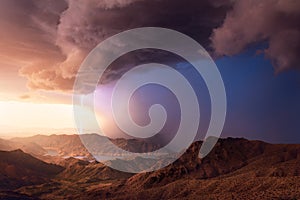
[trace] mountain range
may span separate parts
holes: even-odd
[[[0,148],[4,151],[0,151],[0,199],[300,199],[300,144],[271,144],[260,141],[251,141],[241,138],[233,138],[219,139],[216,145],[210,153],[201,160],[198,156],[202,141],[194,142],[181,157],[171,164],[157,171],[135,174],[120,172],[94,160],[73,158],[80,151],[81,155],[90,156],[86,151],[82,150],[83,146],[77,136],[38,136],[27,138],[16,138],[8,141],[0,139]],[[12,150],[13,145],[21,144],[25,145],[35,143],[28,149],[47,149],[52,148],[58,150],[58,155],[54,155],[55,159],[49,159],[50,155],[45,154],[36,155],[24,150]],[[138,148],[155,148],[141,142]],[[124,139],[121,143],[126,147],[132,141],[128,142]],[[136,157],[136,162],[145,162]],[[111,160],[112,164],[117,160]],[[134,140],[134,144],[139,142]],[[64,155],[74,155],[69,157]]]

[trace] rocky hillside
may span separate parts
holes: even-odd
[[[0,151],[0,190],[10,189],[14,189],[26,185],[31,185],[40,184],[50,180],[50,179],[54,177],[58,174],[63,171],[64,168],[60,166],[46,163],[30,155],[25,153],[21,150],[15,150],[13,151]]]
[[[88,162],[72,158],[67,159],[60,162],[61,167],[61,171],[57,174],[53,172],[52,175],[46,176],[43,183],[37,185],[23,186],[15,190],[11,190],[12,194],[24,195],[27,198],[50,199],[300,199],[300,145],[274,144],[270,144],[259,141],[251,141],[244,139],[226,138],[228,139],[220,139],[212,151],[203,159],[197,158],[202,142],[194,142],[190,147],[180,158],[170,165],[157,171],[137,174],[130,174],[114,170],[98,162]],[[28,171],[29,175],[42,173],[34,168],[33,171]],[[136,159],[137,162],[143,162],[143,160]],[[51,180],[47,179],[48,176],[53,177]]]

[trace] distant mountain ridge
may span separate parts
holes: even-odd
[[[300,199],[300,144],[270,144],[259,141],[251,141],[241,138],[228,138],[226,139],[220,139],[210,153],[202,159],[198,158],[198,155],[202,142],[194,142],[181,157],[171,164],[159,170],[151,172],[136,174],[131,174],[117,171],[97,162],[89,162],[72,158],[65,159],[59,161],[60,169],[59,173],[45,176],[45,182],[27,186],[28,184],[15,190],[16,195],[23,195],[27,198],[52,199],[172,199],[290,199]],[[18,155],[28,156],[29,155],[17,151]],[[0,177],[4,177],[3,173],[8,173],[1,170]],[[34,171],[29,171],[33,174],[39,174]],[[144,160],[136,159],[137,163]]]
[[[46,154],[50,151],[58,156],[63,157],[73,157],[78,156],[85,157],[89,160],[93,159],[92,152],[94,155],[101,154],[107,154],[108,151],[110,153],[107,155],[115,156],[119,153],[111,149],[111,144],[107,142],[107,137],[96,134],[84,134],[82,135],[38,135],[29,137],[19,138],[13,138],[7,141],[10,143],[22,144],[26,146],[30,145],[35,144],[45,150],[44,151],[40,150],[36,155],[41,156]],[[133,139],[127,139],[120,138],[116,139],[109,139],[112,143],[122,149],[132,152],[147,152],[155,150],[159,148],[159,145],[141,140]],[[18,147],[31,154],[33,150],[23,149],[20,145],[16,147]],[[84,143],[89,146],[89,152],[83,144]],[[2,149],[0,145],[0,150]]]

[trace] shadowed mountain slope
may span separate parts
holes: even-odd
[[[7,152],[5,151],[0,151],[0,190],[7,189],[12,189],[17,188],[21,186],[28,185],[39,184],[49,180],[58,174],[63,171],[63,167],[51,164],[46,163],[30,155],[25,153],[21,150],[15,150]]]

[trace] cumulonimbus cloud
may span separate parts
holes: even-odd
[[[300,68],[300,1],[296,0],[266,0],[262,1],[244,0],[234,2],[233,10],[229,11],[223,24],[221,27],[215,29],[211,38],[213,47],[218,55],[226,55],[230,56],[239,53],[249,45],[265,41],[268,43],[268,47],[262,51],[272,62],[276,72],[279,72],[287,69],[296,68]]]
[[[125,30],[139,27],[152,26],[170,28],[185,33],[193,38],[206,48],[220,55],[233,55],[239,53],[249,45],[261,41],[268,41],[269,47],[264,50],[265,55],[272,60],[277,71],[292,68],[299,67],[299,9],[299,0],[275,0],[255,1],[245,0],[235,1],[231,0],[203,1],[189,0],[185,1],[179,0],[158,0],[154,1],[142,0],[95,0],[87,1],[71,0],[54,2],[50,0],[41,1],[29,0],[25,3],[21,0],[1,0],[0,5],[0,42],[1,57],[23,60],[20,73],[28,79],[28,87],[35,89],[71,91],[78,68],[85,57],[97,44],[110,36]]]
[[[213,3],[209,1],[199,1],[189,0],[184,2],[180,0],[160,0],[156,1],[138,0],[111,0],[99,1],[95,0],[89,1],[67,0],[67,5],[63,11],[59,12],[50,5],[43,15],[48,15],[47,12],[55,13],[52,18],[59,17],[58,23],[54,24],[46,23],[40,20],[38,16],[32,16],[34,25],[39,27],[45,34],[50,33],[52,37],[46,38],[54,41],[55,47],[58,47],[62,58],[49,61],[46,59],[36,61],[24,67],[20,71],[21,75],[26,76],[29,81],[28,86],[34,89],[57,90],[70,90],[72,89],[75,76],[80,64],[86,56],[98,43],[112,35],[128,29],[146,26],[154,26],[170,28],[183,32],[193,37],[207,47],[209,43],[209,36],[214,28],[218,26],[224,18],[229,6],[229,1],[220,0]]]

